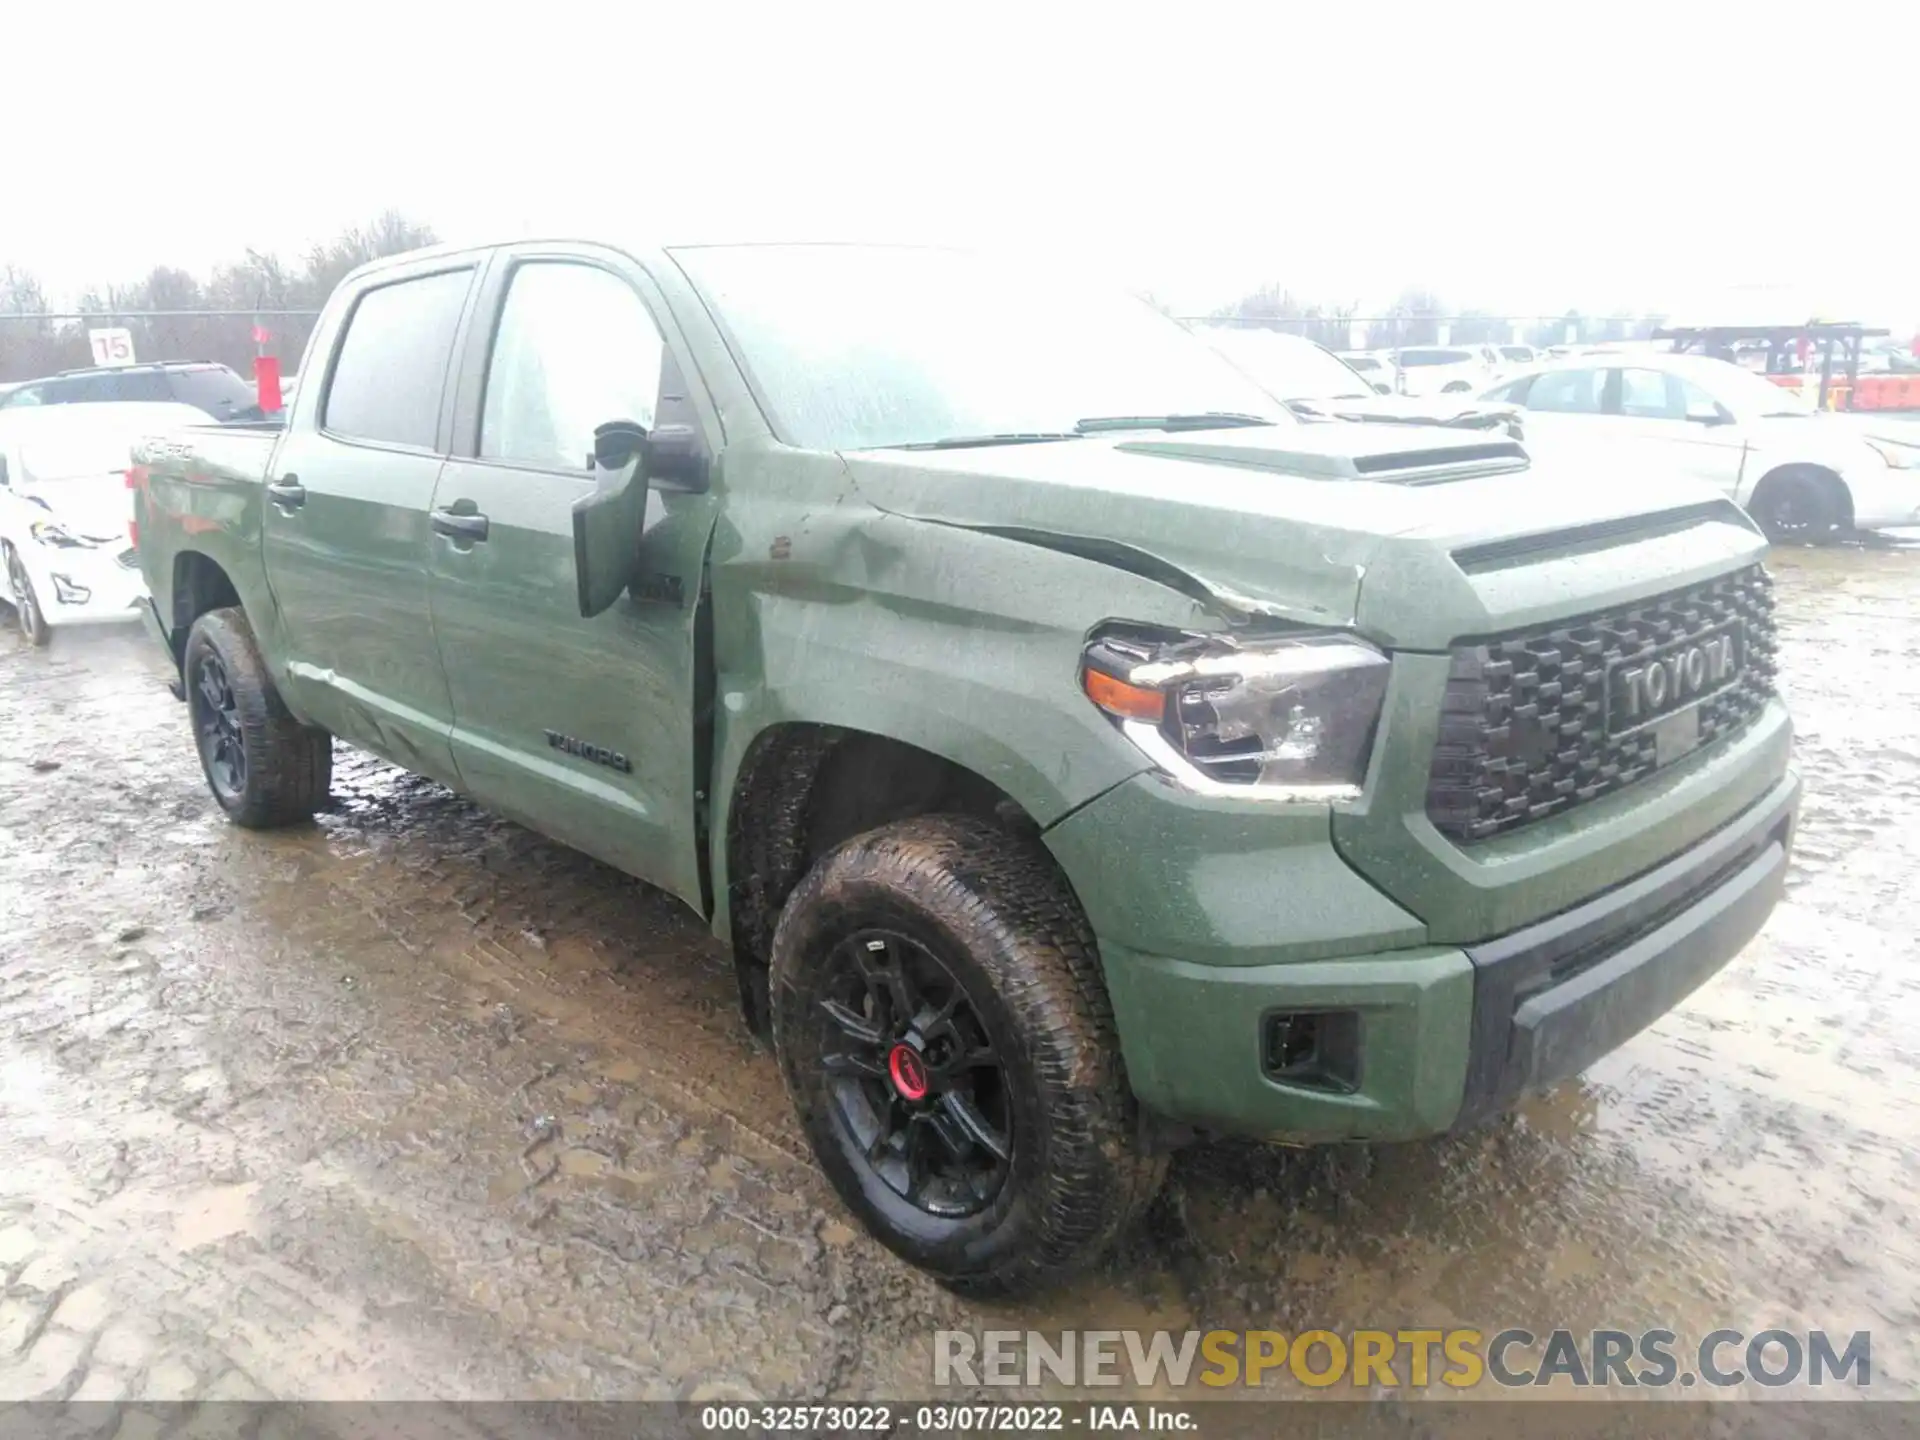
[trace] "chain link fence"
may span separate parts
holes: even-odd
[[[131,309],[0,314],[0,383],[16,382],[97,363],[89,332],[127,330],[135,362],[190,360],[221,362],[249,374],[256,354],[275,354],[289,372],[298,364],[319,309]],[[1449,316],[1177,316],[1193,328],[1271,329],[1303,336],[1335,350],[1352,351],[1422,345],[1527,344],[1537,346],[1607,342],[1648,338],[1660,318],[1461,314]]]
[[[318,309],[131,309],[111,310],[0,313],[0,385],[98,364],[94,346],[94,332],[126,330],[134,362],[193,360],[224,363],[242,374],[250,374],[255,355],[276,355],[289,372],[297,365],[318,314]],[[115,363],[126,363],[125,355],[116,354]]]

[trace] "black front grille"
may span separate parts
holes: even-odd
[[[120,552],[116,558],[118,564],[124,569],[136,569],[139,564],[137,549],[129,548]]]
[[[1617,663],[1644,657],[1675,641],[1718,633],[1740,621],[1743,665],[1737,680],[1698,703],[1699,746],[1703,749],[1738,731],[1755,717],[1775,690],[1775,653],[1772,580],[1757,564],[1721,578],[1620,609],[1575,619],[1549,630],[1455,647],[1429,779],[1427,809],[1435,828],[1458,841],[1478,841],[1507,833],[1638,781],[1658,768],[1655,725],[1608,735],[1608,669]]]

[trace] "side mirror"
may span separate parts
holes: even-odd
[[[0,487],[6,487],[10,485],[8,463],[5,455],[0,455]]]
[[[643,466],[647,482],[655,488],[693,492],[704,491],[708,485],[708,466],[706,452],[699,432],[693,425],[661,421],[646,436]]]
[[[1382,381],[1374,381],[1371,386],[1376,393],[1384,395],[1389,395],[1393,393],[1390,385]]]
[[[634,579],[648,488],[644,467],[649,433],[635,422],[620,420],[597,427],[594,434],[593,464],[596,489],[573,504],[572,519],[579,611],[584,618],[598,615],[614,604]]]

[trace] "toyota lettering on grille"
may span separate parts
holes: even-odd
[[[1735,621],[1609,664],[1606,674],[1608,703],[1608,734],[1618,735],[1652,723],[1718,693],[1738,681],[1745,658],[1744,626]]]

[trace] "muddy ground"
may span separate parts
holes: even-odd
[[[1218,1148],[1181,1156],[1157,1219],[1100,1273],[1043,1303],[987,1310],[957,1301],[857,1233],[807,1159],[770,1058],[744,1036],[725,955],[676,904],[422,782],[342,751],[333,810],[312,827],[270,836],[230,828],[209,800],[157,656],[138,633],[60,636],[46,653],[0,638],[0,1279],[0,1396],[924,1397],[935,1328],[1478,1326],[1873,1330],[1876,1391],[1913,1393],[1920,1373],[1920,1205],[1913,1190],[1920,1124],[1920,552],[1848,551],[1777,554],[1787,678],[1809,795],[1789,898],[1748,953],[1678,1011],[1578,1080],[1470,1138],[1377,1150],[1371,1171],[1255,1148]]]

